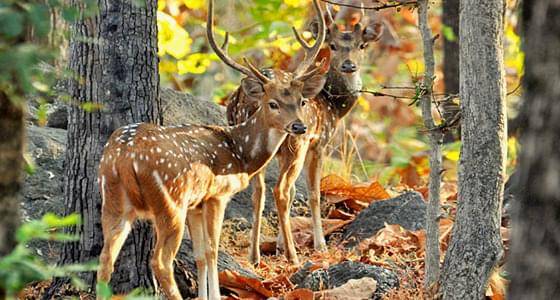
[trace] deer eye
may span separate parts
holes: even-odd
[[[332,51],[336,51],[337,49],[336,45],[334,44],[330,44],[329,46]]]
[[[308,100],[309,99],[303,98],[301,102],[301,106],[303,107],[307,104]]]
[[[268,104],[270,108],[271,109],[275,110],[279,109],[279,107],[278,103],[274,102],[269,102]]]
[[[366,48],[367,48],[368,44],[369,43],[362,43],[359,47],[361,48],[359,49],[363,49],[362,50]]]

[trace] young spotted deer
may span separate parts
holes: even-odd
[[[102,224],[104,240],[97,280],[101,282],[109,282],[115,261],[134,221],[139,218],[151,220],[156,232],[156,243],[151,260],[151,267],[167,299],[181,299],[173,274],[173,262],[182,238],[186,221],[191,236],[199,281],[199,298],[220,299],[216,256],[225,208],[231,196],[247,187],[251,178],[260,172],[272,158],[287,136],[304,134],[308,128],[303,121],[310,112],[307,98],[313,98],[321,91],[325,80],[315,69],[304,73],[313,62],[320,46],[302,62],[302,68],[290,73],[273,69],[274,78],[267,77],[246,60],[247,68],[229,58],[225,52],[227,37],[222,50],[217,47],[212,31],[213,17],[213,1],[209,0],[207,31],[210,43],[224,62],[246,75],[236,93],[237,98],[255,105],[255,112],[243,122],[235,126],[226,127],[194,125],[164,127],[153,124],[135,124],[122,127],[114,132],[106,146],[99,167],[99,179],[102,198]],[[322,44],[325,32],[319,34],[317,44]]]
[[[330,52],[329,71],[325,74],[326,82],[320,94],[310,99],[309,103],[312,113],[305,116],[304,122],[308,125],[308,133],[300,136],[289,136],[280,147],[276,155],[280,169],[280,175],[273,192],[279,216],[279,246],[292,263],[298,263],[297,256],[291,232],[289,213],[295,192],[294,184],[302,169],[305,169],[305,174],[311,211],[314,235],[314,249],[325,249],[326,245],[321,225],[320,208],[320,175],[324,149],[334,134],[339,122],[354,106],[362,86],[359,69],[369,42],[375,41],[380,37],[383,27],[381,23],[376,22],[365,25],[358,23],[349,30],[341,30],[333,20],[327,6],[327,14],[330,24],[327,30],[324,44],[328,45]],[[250,259],[256,265],[260,259],[259,239],[261,217],[265,199],[264,169],[251,182],[253,189],[254,222],[252,231]],[[232,97],[227,107],[228,123],[232,125],[244,122],[255,112],[255,106],[241,98]],[[310,25],[315,38],[321,31],[321,22],[315,22]],[[309,49],[305,41],[296,33],[297,39],[305,49]]]

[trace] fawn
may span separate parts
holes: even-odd
[[[320,175],[324,149],[333,136],[340,120],[347,115],[355,104],[362,86],[359,69],[369,42],[378,40],[383,30],[383,25],[378,22],[372,22],[365,25],[358,23],[353,26],[352,30],[341,30],[333,18],[327,5],[327,16],[329,23],[324,44],[328,45],[330,52],[329,69],[325,76],[326,82],[320,94],[308,101],[313,113],[305,115],[304,122],[309,126],[308,134],[297,136],[289,136],[280,147],[276,155],[280,169],[280,175],[274,189],[274,196],[279,218],[279,245],[290,262],[297,264],[298,260],[291,232],[289,213],[295,193],[294,184],[302,169],[305,173],[312,218],[314,237],[314,248],[320,250],[326,249],[326,245],[321,225],[320,206]],[[250,261],[254,264],[258,264],[260,257],[259,239],[260,235],[260,225],[265,198],[264,169],[251,180],[253,191],[254,219],[251,238]],[[234,96],[230,98],[227,108],[227,118],[230,125],[242,123],[255,112],[255,105]],[[315,21],[310,24],[313,35],[317,38],[321,29],[320,22]],[[305,49],[309,48],[304,40],[296,33],[296,38]],[[324,15],[318,14],[320,21]]]
[[[193,250],[197,266],[199,298],[220,299],[217,265],[218,244],[226,205],[232,195],[246,188],[251,178],[260,172],[272,158],[287,136],[304,134],[308,128],[302,120],[310,111],[307,99],[315,97],[321,90],[325,81],[324,77],[318,74],[318,68],[304,73],[313,63],[325,35],[325,21],[320,22],[317,44],[302,63],[302,68],[290,73],[273,69],[274,78],[269,78],[246,60],[247,68],[227,56],[227,35],[222,49],[217,47],[213,34],[213,0],[209,0],[207,31],[210,43],[225,63],[246,75],[236,93],[236,97],[254,105],[256,109],[249,118],[235,126],[223,127],[185,124],[187,125],[165,127],[153,124],[133,124],[117,129],[111,136],[105,148],[99,167],[99,180],[102,199],[102,222],[104,245],[100,257],[100,267],[97,278],[98,282],[109,282],[115,261],[134,221],[139,218],[151,220],[156,232],[156,243],[151,262],[152,269],[163,292],[168,299],[181,299],[173,274],[173,261],[180,245],[186,222],[193,242]],[[319,14],[321,8],[314,2]]]

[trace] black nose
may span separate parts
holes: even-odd
[[[341,71],[347,73],[352,73],[357,71],[357,66],[350,60],[345,60],[342,65],[341,67]]]
[[[307,128],[307,126],[301,122],[299,121],[295,121],[297,122],[292,123],[291,128],[291,132],[295,134],[303,134],[306,132]]]

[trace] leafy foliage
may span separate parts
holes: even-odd
[[[46,42],[51,29],[50,16],[50,9],[58,9],[63,17],[68,21],[76,20],[79,16],[78,12],[75,7],[70,7],[57,0],[41,1],[24,1],[8,0],[0,3],[0,87],[13,101],[21,102],[23,95],[36,92],[47,92],[56,77],[51,74],[47,74],[38,67],[41,62],[52,62],[57,54],[54,46]],[[86,0],[81,16],[88,16],[97,13],[97,8],[94,0]]]
[[[73,284],[77,287],[83,287],[84,285],[76,274],[81,272],[92,271],[96,269],[97,263],[76,264],[61,266],[60,267],[49,265],[33,254],[26,246],[31,240],[38,239],[56,241],[74,241],[79,237],[59,232],[56,230],[64,227],[71,226],[80,224],[80,217],[76,214],[65,217],[58,217],[54,214],[48,213],[40,220],[34,220],[22,225],[17,231],[16,236],[18,244],[14,250],[6,256],[0,258],[0,287],[6,291],[6,295],[8,299],[15,299],[18,292],[31,282],[47,280],[53,277],[70,277]]]

